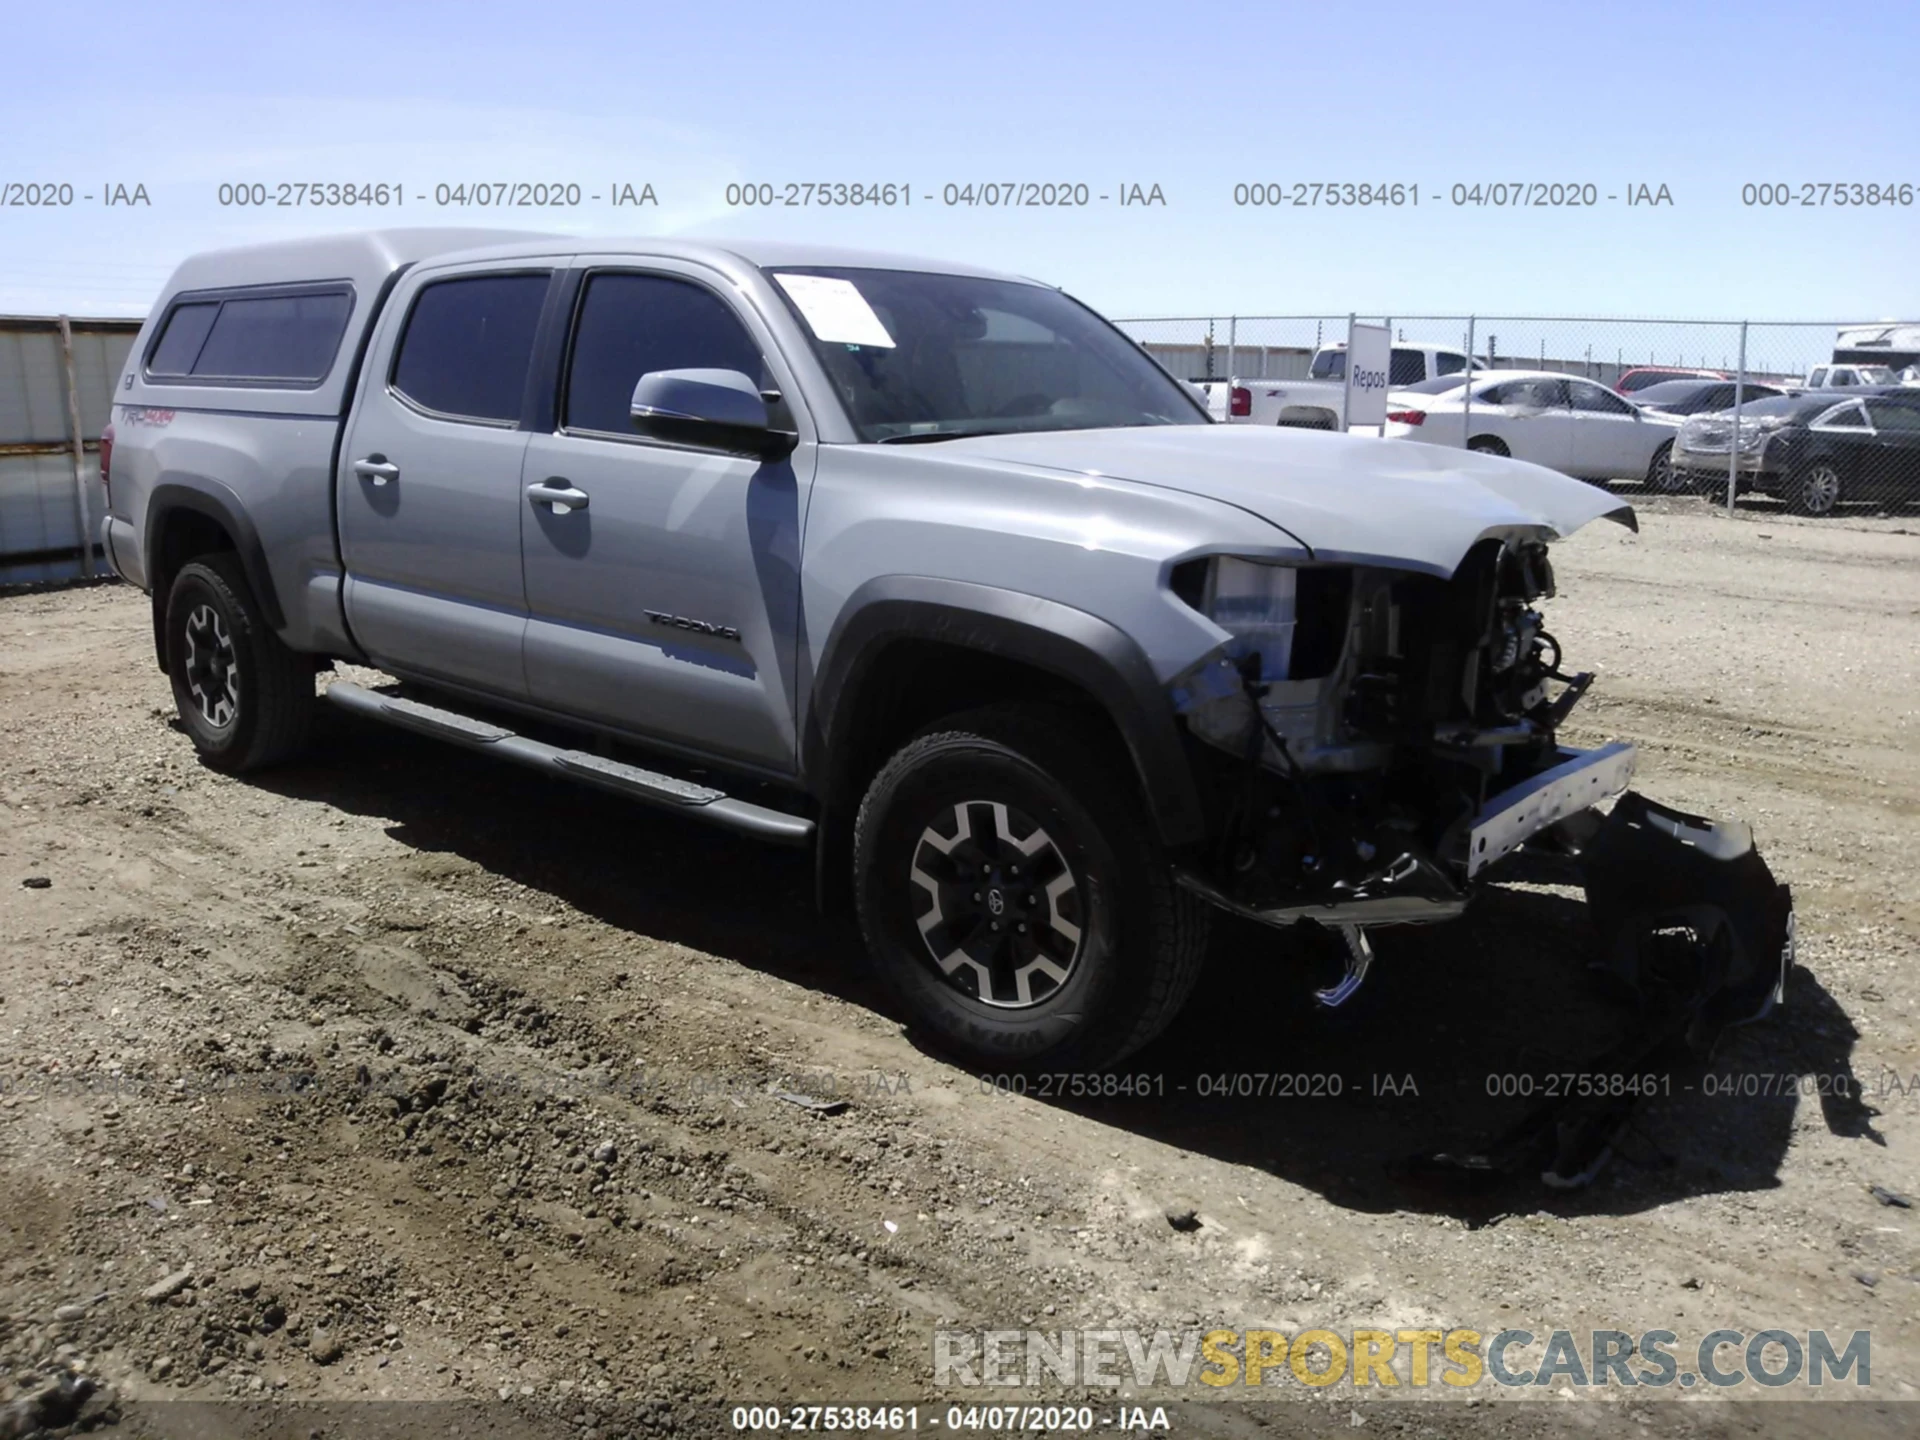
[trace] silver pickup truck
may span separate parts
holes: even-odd
[[[1152,1038],[1190,993],[1216,907],[1282,927],[1313,921],[1344,937],[1347,975],[1321,995],[1337,1004],[1365,974],[1368,927],[1457,916],[1488,864],[1626,786],[1633,748],[1565,749],[1555,732],[1591,677],[1568,672],[1538,607],[1554,590],[1546,543],[1602,516],[1632,524],[1632,511],[1607,492],[1515,460],[1361,438],[1222,425],[1133,342],[1058,288],[956,265],[803,246],[390,231],[214,252],[187,260],[167,284],[120,377],[102,467],[111,495],[103,536],[117,572],[152,595],[153,644],[190,739],[211,766],[242,772],[294,755],[320,701],[674,813],[816,850],[824,901],[854,904],[872,958],[915,1026],[971,1061],[993,1066],[1104,1067]],[[316,683],[335,660],[378,668],[392,684]]]

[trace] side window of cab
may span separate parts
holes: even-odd
[[[694,281],[654,273],[603,271],[588,276],[579,304],[565,381],[561,425],[567,432],[636,438],[630,414],[634,388],[643,375],[663,370],[716,369],[743,372],[766,393],[775,383],[762,352],[739,317],[719,295]],[[777,428],[793,428],[783,403],[772,406],[771,418]]]

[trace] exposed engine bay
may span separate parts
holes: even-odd
[[[1542,830],[1622,791],[1632,775],[1631,746],[1576,753],[1560,747],[1555,733],[1592,682],[1592,675],[1564,670],[1562,650],[1537,606],[1555,593],[1547,546],[1536,539],[1477,543],[1451,579],[1386,568],[1347,566],[1260,567],[1252,585],[1240,583],[1248,561],[1199,560],[1175,575],[1176,594],[1235,632],[1235,639],[1176,686],[1175,698],[1193,736],[1208,747],[1218,843],[1188,876],[1188,884],[1237,911],[1282,924],[1302,919],[1372,924],[1448,918],[1464,907],[1468,883],[1480,870]],[[1290,590],[1291,609],[1260,595],[1265,615],[1222,588]]]

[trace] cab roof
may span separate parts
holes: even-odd
[[[660,256],[715,263],[722,269],[741,262],[757,267],[901,269],[1017,281],[1024,278],[944,260],[836,246],[804,244],[774,239],[698,239],[582,236],[533,231],[449,227],[383,229],[247,245],[197,253],[180,264],[165,289],[168,296],[184,291],[345,278],[368,283],[417,262],[566,254]]]
[[[519,243],[492,244],[481,240],[467,252],[434,257],[443,261],[503,258],[560,252],[576,254],[674,258],[713,263],[723,269],[740,262],[758,268],[830,268],[907,270],[1036,284],[1026,277],[930,257],[764,238],[702,239],[655,237],[546,236]]]

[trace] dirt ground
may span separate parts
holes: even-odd
[[[1678,1331],[1682,1356],[1709,1329],[1872,1330],[1872,1387],[1829,1386],[1827,1401],[1899,1402],[1920,1396],[1920,1220],[1898,1201],[1920,1192],[1920,526],[1909,520],[1722,519],[1690,501],[1645,505],[1641,535],[1598,523],[1555,549],[1561,592],[1548,614],[1572,666],[1600,672],[1568,738],[1641,744],[1639,789],[1683,808],[1749,820],[1775,873],[1794,887],[1802,965],[1781,1013],[1731,1036],[1710,1066],[1727,1083],[1652,1100],[1595,1186],[1563,1195],[1527,1176],[1467,1190],[1408,1168],[1417,1153],[1472,1151],[1527,1109],[1496,1077],[1572,1070],[1615,1038],[1624,1014],[1583,972],[1592,947],[1580,890],[1540,881],[1496,886],[1454,925],[1380,932],[1378,965],[1356,1013],[1328,1019],[1304,1003],[1318,966],[1298,939],[1223,923],[1200,992],[1174,1030],[1126,1066],[1144,1093],[1101,1098],[1004,1094],[917,1046],[861,977],[849,928],[814,915],[809,861],[328,711],[317,749],[296,767],[235,781],[196,764],[153,658],[145,598],[121,585],[0,597],[0,1416],[76,1373],[100,1383],[80,1420],[163,1414],[162,1400],[269,1402],[460,1401],[574,1434],[650,1428],[732,1433],[718,1403],[917,1401],[923,1429],[950,1404],[1036,1398],[934,1385],[934,1328],[1391,1328]],[[1322,1424],[1433,1434],[1839,1433],[1832,1406],[1729,1406],[1677,1391],[1307,1389],[1282,1373],[1175,1413],[1174,1434],[1294,1433]],[[1229,1076],[1339,1075],[1339,1095],[1226,1097]],[[1862,1433],[1899,1433],[1905,1417],[1852,1403]],[[771,1091],[847,1102],[826,1115]]]

